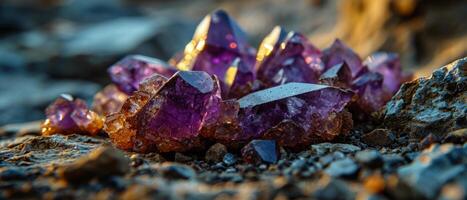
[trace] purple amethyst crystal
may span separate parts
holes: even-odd
[[[336,65],[337,64],[345,62],[349,67],[352,73],[353,77],[356,77],[356,75],[361,69],[363,67],[361,59],[353,50],[344,44],[341,40],[337,39],[336,39],[332,45],[327,49],[323,51],[323,58],[322,58],[325,64],[326,69],[330,68]]]
[[[163,85],[167,82],[167,78],[161,75],[156,74],[141,82],[139,89],[126,99],[121,108],[119,112],[108,115],[106,118],[104,129],[107,133],[114,144],[119,148],[126,150],[135,150],[136,143],[135,139],[138,128],[140,123],[138,113],[140,113],[144,107]]]
[[[347,64],[345,62],[337,64],[336,65],[330,68],[320,76],[320,82],[327,85],[343,88],[350,88],[350,86],[352,82],[352,74],[350,69]]]
[[[369,69],[369,71],[376,72],[380,73],[383,77],[383,84],[391,94],[395,94],[399,89],[403,82],[408,81],[411,77],[411,75],[405,74],[402,71],[402,69],[398,55],[394,53],[385,53],[379,52],[371,55],[364,61],[364,65],[366,65]]]
[[[246,36],[234,20],[229,17],[224,11],[220,10],[212,13],[204,18],[197,28],[192,40],[185,49],[183,58],[178,62],[177,67],[181,70],[195,70],[204,71],[212,75],[216,75],[219,79],[221,83],[222,90],[227,91],[234,85],[238,87],[245,87],[246,84],[252,84],[255,77],[253,68],[255,63],[255,49],[249,46],[246,40]],[[231,96],[227,92],[223,92],[223,97]]]
[[[287,37],[287,33],[282,27],[278,26],[276,26],[263,40],[260,45],[258,49],[258,52],[256,58],[257,62],[256,63],[256,67],[255,67],[258,73],[260,69],[268,67],[268,66],[273,58],[275,58],[277,53],[280,49],[281,44],[285,39]],[[262,73],[265,70],[261,70]]]
[[[376,72],[368,72],[363,74],[354,80],[352,84],[352,88],[356,93],[358,98],[356,102],[359,112],[362,111],[368,114],[378,110],[383,107],[390,98],[391,98],[392,94],[384,87],[383,82],[383,76]]]
[[[356,93],[358,97],[356,101],[357,109],[367,114],[377,111],[382,108],[399,89],[402,83],[410,80],[411,76],[410,74],[403,74],[398,55],[391,53],[375,53],[368,57],[364,62],[365,66],[360,69],[352,83],[352,88]]]
[[[134,121],[130,121],[130,128],[135,133],[133,143],[133,150],[140,152],[144,152],[157,150],[161,152],[180,152],[202,147],[202,142],[198,135],[205,119],[209,113],[215,112],[219,109],[220,93],[218,84],[216,79],[204,72],[198,71],[180,71],[164,84],[135,114]],[[132,140],[128,138],[126,141]]]
[[[243,160],[248,163],[254,163],[254,164],[263,162],[272,164],[277,162],[279,153],[279,149],[274,140],[252,140],[252,141],[242,148],[241,152]]]
[[[268,44],[268,41],[264,41],[263,45],[276,48],[271,50],[272,53],[268,54],[259,65],[257,73],[258,79],[267,87],[278,85],[291,82],[317,83],[320,75],[324,69],[324,65],[321,59],[321,52],[309,42],[307,38],[298,33],[290,32],[281,44],[282,45],[277,45],[277,42],[281,40],[280,35],[282,34],[274,33],[275,29],[271,34],[277,37],[274,41],[268,38],[264,40],[270,40],[276,43]]]
[[[253,139],[263,138],[276,140],[279,145],[294,149],[299,149],[309,144],[314,141],[325,140],[330,140],[341,133],[346,134],[352,126],[352,122],[348,114],[344,109],[354,93],[329,86],[303,83],[288,83],[286,84],[252,93],[236,101],[232,101],[222,102],[221,107],[222,115],[217,117],[218,121],[207,122],[204,129],[201,134],[206,138],[222,142],[228,145],[239,143],[243,143]]]
[[[41,130],[43,135],[50,135],[59,133],[62,134],[71,134],[78,133],[82,134],[95,135],[102,129],[103,123],[102,119],[100,118],[98,114],[88,109],[87,105],[83,100],[79,99],[74,99],[69,95],[62,95],[53,102],[53,103],[48,106],[46,110],[46,115],[47,119],[42,123]]]
[[[131,55],[126,57],[110,67],[108,71],[113,82],[119,89],[129,95],[130,95],[139,88],[140,82],[154,74],[159,74],[167,77],[171,77],[177,70],[164,62],[160,60],[153,58],[145,56],[139,55]]]
[[[236,98],[241,97],[247,94],[253,90],[253,81],[255,76],[253,72],[249,69],[243,60],[236,58],[228,69],[224,78],[221,82],[225,84],[222,91],[224,97],[231,98]]]

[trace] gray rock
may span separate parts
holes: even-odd
[[[412,161],[418,157],[420,153],[418,152],[411,152],[407,153],[404,155],[405,157],[406,158],[410,161]]]
[[[292,163],[284,172],[284,173],[292,175],[295,175],[299,173],[303,170],[307,169],[306,161],[302,159],[297,159],[292,162]]]
[[[31,122],[13,124],[10,124],[0,127],[0,138],[16,137],[20,136],[29,135],[40,135],[40,131],[41,131],[40,125],[43,121],[35,121]]]
[[[449,183],[443,186],[440,192],[438,199],[445,200],[460,200],[467,199],[467,171],[464,171],[464,172],[456,176],[456,178]]]
[[[398,167],[402,166],[405,162],[405,161],[404,157],[398,154],[384,154],[383,157],[384,164],[383,169],[388,172],[392,172],[396,170],[397,170]]]
[[[225,145],[218,143],[217,143],[213,145],[206,151],[205,159],[209,162],[221,162],[223,159],[225,154],[229,152],[227,152],[227,148]]]
[[[358,152],[357,152],[355,156],[356,160],[363,165],[372,168],[377,168],[382,166],[383,162],[383,160],[381,154],[380,155],[379,151],[373,150],[366,150]]]
[[[312,195],[315,199],[332,200],[347,200],[354,199],[355,194],[354,194],[344,181],[324,176],[319,182],[319,185],[316,187],[312,193]]]
[[[442,139],[438,136],[430,133],[428,135],[418,142],[418,149],[422,150],[429,147],[433,144],[435,143],[439,143],[441,140]]]
[[[154,152],[150,153],[140,154],[143,158],[149,161],[157,163],[165,162],[166,160],[162,155]]]
[[[0,163],[4,166],[19,166],[27,164],[27,167],[34,168],[39,167],[46,167],[56,165],[65,165],[74,162],[79,158],[88,154],[93,150],[106,143],[104,140],[81,135],[71,135],[67,136],[59,135],[53,135],[48,137],[36,136],[31,136],[27,135],[27,136],[18,137],[10,139],[5,139],[0,141]]]
[[[10,181],[26,179],[28,178],[27,174],[24,169],[17,167],[8,168],[6,167],[2,167],[4,168],[0,168],[0,180],[5,181]]]
[[[391,131],[387,129],[376,129],[372,131],[363,135],[361,139],[364,143],[369,145],[372,146],[388,146],[394,143],[396,138],[394,134]]]
[[[230,153],[228,153],[224,155],[223,159],[223,163],[224,163],[229,166],[235,164],[237,162],[237,158],[235,157],[236,156]]]
[[[426,149],[418,158],[409,165],[399,168],[398,172],[399,178],[413,189],[413,191],[426,198],[432,199],[436,197],[442,186],[449,181],[450,181],[463,173],[465,178],[465,172],[467,169],[465,163],[467,163],[467,147],[455,146],[451,144],[445,144],[443,145],[433,145],[430,149]]]
[[[346,158],[344,159],[338,160],[331,163],[329,167],[325,169],[325,173],[333,177],[350,177],[354,176],[357,172],[359,168],[357,164],[351,159],[350,158]]]
[[[69,182],[74,183],[79,183],[88,181],[94,178],[107,178],[113,175],[120,175],[124,174],[128,172],[130,168],[130,162],[128,158],[121,151],[111,147],[101,147],[84,156],[72,163],[64,166],[59,169],[59,175],[63,178]]]
[[[331,162],[335,160],[332,154],[328,154],[324,156],[321,156],[319,159],[319,163],[320,163],[324,166],[326,166],[330,164]]]
[[[170,179],[178,180],[179,179],[191,179],[195,177],[196,175],[195,171],[190,167],[186,165],[174,163],[167,162],[162,164],[162,165],[158,167],[158,170],[165,178]]]
[[[161,185],[162,186],[156,185],[151,185],[147,184],[149,185],[134,185],[128,188],[123,192],[122,193],[120,199],[125,200],[133,200],[137,199],[141,200],[158,199],[170,199],[170,194],[168,190],[167,186]]]
[[[409,133],[411,139],[419,139],[431,134],[442,136],[452,131],[467,127],[467,57],[455,61],[433,72],[431,78],[423,78],[404,84],[394,97],[387,104],[385,109],[384,120],[385,125],[398,132]]]
[[[467,143],[467,128],[462,128],[464,129],[461,129],[449,132],[445,137],[443,140],[443,143],[447,143],[464,144],[466,141]]]
[[[320,156],[325,154],[331,152],[339,151],[343,153],[352,153],[361,150],[361,148],[357,146],[349,144],[337,143],[319,143],[321,144],[317,144],[311,145],[311,149],[310,150],[313,155],[317,155]]]

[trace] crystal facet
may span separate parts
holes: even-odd
[[[365,66],[363,66],[357,74],[352,84],[352,88],[356,93],[358,97],[356,101],[357,108],[367,114],[377,111],[383,107],[399,89],[402,84],[403,83],[411,79],[411,75],[403,73],[398,56],[392,53],[374,53],[364,61]]]
[[[229,98],[236,98],[241,97],[247,94],[253,90],[253,82],[255,78],[255,74],[249,69],[243,60],[236,58],[227,70],[223,80],[221,81],[226,85],[222,92],[224,97]]]
[[[336,39],[333,44],[329,48],[324,50],[323,53],[323,60],[325,64],[326,69],[330,68],[336,65],[337,64],[346,62],[351,71],[354,78],[356,75],[361,69],[363,67],[361,59],[353,50],[344,44],[341,40],[337,39]]]
[[[55,100],[52,104],[47,107],[46,112],[47,119],[43,122],[41,126],[41,130],[43,135],[50,135],[59,133],[64,135],[78,133],[82,134],[95,135],[102,129],[103,125],[103,121],[98,114],[88,109],[87,105],[83,100],[79,99],[74,99],[68,95],[62,95]]]
[[[368,114],[376,111],[383,107],[387,101],[389,101],[392,95],[390,93],[383,85],[383,76],[376,72],[367,72],[362,75],[354,80],[352,84],[352,88],[356,93],[358,98],[356,102],[359,110],[364,112]]]
[[[272,164],[277,162],[279,153],[279,149],[274,140],[252,140],[251,142],[247,144],[243,149],[242,147],[241,153],[243,160],[248,163],[261,163],[263,162]]]
[[[104,129],[108,134],[113,143],[119,148],[126,150],[133,150],[137,149],[140,145],[140,143],[136,144],[137,141],[135,140],[137,129],[139,125],[139,120],[137,115],[148,102],[152,96],[154,96],[167,80],[164,76],[158,75],[156,74],[144,80],[140,85],[139,90],[135,92],[130,96],[126,99],[119,112],[110,115],[106,117],[106,120],[104,125]]]
[[[202,22],[198,26],[191,42],[186,46],[183,58],[178,62],[177,67],[181,70],[195,70],[204,71],[212,75],[216,75],[219,79],[221,83],[222,91],[227,91],[233,86],[242,88],[247,84],[252,84],[254,79],[255,49],[249,46],[246,40],[246,36],[234,20],[229,17],[224,11],[218,10],[205,17]],[[227,92],[223,92],[223,96],[231,96]]]
[[[379,52],[371,55],[364,61],[364,65],[368,67],[370,71],[377,72],[383,75],[383,84],[391,94],[395,94],[399,89],[402,84],[403,83],[411,79],[411,75],[403,73],[399,58],[397,54],[393,53],[387,53]]]
[[[179,152],[202,147],[202,141],[198,135],[204,120],[212,110],[218,110],[220,95],[219,87],[216,79],[209,76],[207,73],[199,71],[180,71],[169,80],[152,96],[143,99],[134,110],[135,115],[130,115],[130,119],[124,119],[128,124],[129,128],[126,132],[131,134],[115,134],[119,137],[124,137],[124,146],[131,148],[135,151],[144,152],[157,150],[161,152]],[[126,141],[132,141],[134,146],[126,145]],[[113,124],[109,122],[109,125]]]
[[[281,48],[281,44],[287,36],[287,32],[281,27],[280,26],[276,26],[263,40],[259,46],[256,58],[256,66],[255,68],[258,72],[262,68],[266,68],[269,64],[273,58],[275,58],[277,53],[280,49]],[[261,70],[264,74],[265,70]]]
[[[324,65],[321,59],[321,52],[308,41],[306,37],[298,33],[290,32],[280,45],[274,44],[268,44],[268,41],[263,41],[263,45],[275,48],[263,59],[264,61],[259,65],[257,75],[259,80],[263,82],[267,88],[268,87],[278,85],[290,82],[294,82],[317,83],[320,75],[324,69]],[[280,41],[280,34],[274,33],[274,29],[272,35],[276,35],[277,39],[271,41]]]
[[[168,77],[172,76],[176,72],[175,68],[170,66],[164,62],[160,60],[153,58],[145,56],[139,55],[130,55],[110,67],[108,71],[113,82],[119,89],[129,95],[130,95],[139,88],[140,82],[154,74],[159,74]]]
[[[108,85],[103,89],[95,94],[92,107],[92,110],[96,112],[102,116],[106,116],[119,111],[128,96],[127,94],[120,91],[115,85],[112,84]]]
[[[343,88],[350,88],[350,87],[352,80],[352,74],[350,69],[346,63],[344,62],[345,63],[340,63],[330,68],[320,76],[320,82],[324,84],[338,87]]]
[[[280,146],[299,149],[309,144],[314,141],[325,140],[330,140],[340,134],[346,134],[352,126],[352,122],[348,114],[343,108],[350,102],[353,93],[329,86],[303,83],[289,83],[253,93],[242,98],[235,102],[231,101],[222,102],[222,115],[216,118],[219,120],[206,123],[202,135],[209,139],[218,141],[230,145],[238,143],[244,143],[253,139],[263,138],[276,140]]]

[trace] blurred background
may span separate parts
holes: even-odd
[[[60,94],[65,92],[90,101],[95,92],[110,81],[106,73],[106,68],[127,54],[142,54],[166,60],[175,53],[182,50],[191,37],[198,22],[211,11],[221,8],[231,14],[250,36],[250,41],[253,46],[257,46],[264,36],[276,25],[307,34],[312,43],[321,48],[327,47],[336,38],[340,38],[364,57],[375,51],[394,51],[400,54],[403,66],[406,70],[415,72],[417,76],[429,75],[433,69],[456,59],[467,55],[467,1],[463,0],[283,0],[200,0],[196,1],[190,0],[53,0],[0,0],[0,125],[29,121],[43,118],[43,109]]]

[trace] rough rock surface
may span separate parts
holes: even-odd
[[[229,150],[223,157],[222,161],[207,161],[202,153],[184,153],[183,165],[177,155],[152,153],[144,154],[127,152],[123,153],[109,146],[107,138],[96,138],[80,135],[55,135],[51,136],[9,135],[0,141],[0,199],[101,199],[213,199],[217,198],[230,199],[295,199],[299,198],[336,199],[353,199],[359,197],[370,199],[395,199],[457,197],[453,199],[465,199],[466,184],[465,161],[467,155],[466,146],[447,144],[441,145],[435,144],[420,153],[416,143],[404,143],[404,138],[396,138],[395,146],[372,149],[362,143],[347,141],[343,143],[323,143],[313,145],[301,152],[291,152],[281,149],[277,163],[269,164],[262,162],[252,164],[242,161],[240,152]],[[359,141],[359,134],[354,135]]]
[[[24,168],[29,169],[33,168],[50,167],[67,163],[72,161],[87,153],[105,143],[110,143],[102,139],[75,135],[66,136],[60,135],[55,135],[48,137],[25,135],[27,136],[18,137],[14,139],[5,139],[0,141],[0,167],[10,167],[15,166],[19,168]]]
[[[402,181],[415,189],[413,192],[423,197],[431,199],[436,197],[443,184],[452,180],[459,176],[467,179],[467,168],[465,164],[467,163],[467,158],[465,155],[467,151],[467,146],[462,147],[460,146],[454,146],[450,144],[445,144],[443,145],[434,145],[422,152],[422,154],[418,156],[414,162],[409,165],[399,168],[398,173],[400,176]]]
[[[408,133],[411,139],[419,139],[431,134],[440,136],[444,136],[452,131],[467,127],[467,57],[455,61],[433,72],[432,76],[428,78],[423,78],[404,84],[398,92],[387,105],[385,110],[384,117],[385,125],[399,133]]]
[[[59,175],[69,182],[74,183],[84,182],[89,180],[95,177],[98,178],[107,178],[113,175],[121,175],[126,173],[129,169],[129,160],[121,151],[114,148],[108,147],[101,147],[89,153],[90,154],[79,159],[70,164],[64,166],[58,170]]]

